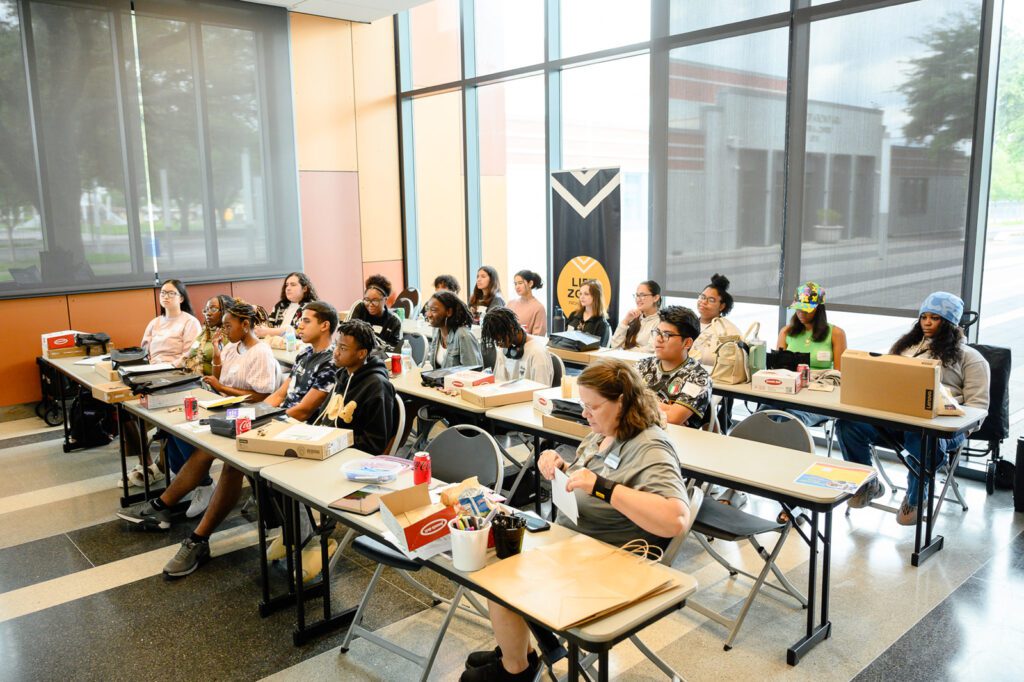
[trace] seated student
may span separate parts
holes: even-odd
[[[149,351],[149,363],[169,363],[177,367],[182,367],[193,342],[200,333],[202,325],[194,315],[185,284],[177,279],[166,279],[159,290],[161,315],[150,321],[145,329],[141,343]],[[149,462],[148,453],[140,452],[140,425],[137,419],[127,419],[124,424],[123,435],[129,455],[139,456],[139,462],[127,475],[128,486],[144,487],[144,466],[148,466],[150,480],[161,480],[164,475],[158,464]]]
[[[469,300],[468,306],[475,322],[479,323],[482,317],[496,307],[505,306],[505,302],[501,294],[500,281],[496,269],[491,266],[485,265],[478,269],[475,286]]]
[[[690,355],[688,351],[699,332],[697,316],[689,309],[681,306],[669,306],[659,311],[659,324],[653,331],[655,356],[641,359],[637,364],[636,369],[659,400],[658,407],[664,412],[668,423],[697,428],[703,427],[710,418],[710,406],[712,383],[706,369]]]
[[[700,317],[700,333],[689,352],[692,357],[702,364],[712,366],[715,362],[715,352],[719,344],[718,334],[713,323],[716,318],[720,320],[727,335],[740,335],[739,329],[730,321],[725,318],[733,308],[734,302],[732,295],[728,291],[730,283],[726,276],[715,273],[711,278],[710,284],[705,287],[697,299],[697,312]]]
[[[639,283],[634,296],[636,307],[627,312],[618,326],[611,340],[611,348],[616,349],[632,350],[640,352],[652,352],[654,348],[654,341],[651,331],[657,327],[659,319],[658,312],[662,305],[661,287],[653,279]]]
[[[366,278],[363,299],[354,306],[349,319],[362,320],[370,324],[374,331],[382,340],[388,351],[397,352],[401,349],[402,327],[401,319],[386,305],[393,289],[390,280],[382,275],[376,274]]]
[[[553,379],[553,369],[552,362],[547,350],[546,339],[528,335],[523,329],[513,311],[504,307],[497,307],[490,310],[484,319],[481,331],[483,339],[491,340],[503,352],[497,355],[494,366],[495,383],[501,383],[522,378],[550,385]]]
[[[340,324],[333,356],[337,379],[331,398],[316,422],[353,430],[355,448],[374,455],[386,454],[397,427],[397,397],[385,364],[379,356],[372,353],[375,345],[374,333],[368,324],[360,320],[350,320]],[[355,404],[350,413],[343,409],[350,404]]]
[[[456,295],[458,295],[461,291],[461,287],[458,281],[453,275],[443,274],[437,276],[433,282],[435,293],[439,291],[448,291]]]
[[[323,301],[314,301],[305,305],[301,313],[300,338],[308,347],[297,356],[290,374],[272,395],[266,398],[265,402],[270,405],[284,407],[288,416],[300,421],[312,422],[320,412],[324,403],[334,386],[336,371],[333,360],[332,336],[338,325],[338,315],[334,307]]]
[[[255,337],[255,327],[266,320],[266,311],[236,298],[224,315],[224,328],[229,342],[213,359],[214,374],[204,378],[204,382],[212,389],[223,395],[250,395],[252,403],[261,401],[276,391],[281,381],[281,369],[270,348]],[[117,512],[118,517],[147,528],[167,530],[171,522],[170,508],[209,478],[209,471],[215,459],[211,453],[193,447],[184,441],[172,437],[168,440],[181,448],[185,462],[178,474],[159,497]],[[209,556],[208,537],[233,507],[241,490],[242,473],[225,465],[202,520],[191,537],[185,541],[175,558],[165,568],[165,574],[174,577],[187,575]]]
[[[471,332],[472,318],[467,306],[452,293],[446,291],[436,292],[424,306],[428,323],[437,330],[432,338],[427,352],[426,361],[435,369],[466,365],[482,365],[483,361],[480,345]]]
[[[557,467],[569,475],[566,490],[575,494],[579,512],[578,524],[574,524],[559,511],[556,523],[616,546],[638,538],[663,548],[692,523],[686,490],[674,445],[659,425],[661,417],[654,397],[635,370],[627,363],[615,360],[605,360],[588,365],[579,376],[578,383],[585,414],[593,432],[580,443],[574,463],[569,464],[553,449],[542,452],[537,466],[545,479],[552,480]],[[530,631],[524,619],[499,604],[490,602],[489,614],[498,647],[491,651],[475,652],[468,657],[461,681],[533,680],[541,664],[530,645]]]
[[[224,293],[210,298],[203,309],[204,321],[202,330],[193,342],[183,364],[187,369],[205,376],[214,373],[212,364],[215,348],[219,350],[223,345],[222,315],[232,303],[233,299]]]
[[[598,280],[590,279],[581,284],[579,291],[579,308],[568,317],[566,324],[567,330],[574,330],[583,332],[599,338],[601,347],[608,347],[611,335],[611,329],[607,318],[602,284]]]
[[[542,288],[543,284],[540,275],[532,271],[523,269],[516,273],[514,277],[514,287],[518,298],[508,301],[507,307],[514,312],[527,333],[536,336],[545,336],[547,332],[547,314],[543,303],[534,296],[533,292]]]
[[[961,405],[988,410],[990,369],[986,360],[977,350],[967,345],[962,330],[958,325],[963,312],[963,300],[948,292],[934,292],[927,297],[921,306],[918,319],[908,333],[896,341],[889,352],[898,355],[939,360],[942,364],[941,381]],[[910,466],[908,473],[908,490],[897,515],[897,522],[902,525],[916,525],[919,506],[916,474],[922,460],[919,434],[884,429],[865,423],[840,419],[837,423],[838,440],[844,459],[871,466],[871,444],[888,444],[882,436],[884,432],[890,442],[902,443]],[[848,501],[849,507],[862,508],[884,493],[878,479],[873,479]],[[967,436],[960,434],[951,438],[938,440],[938,446],[942,453],[949,453],[962,445]],[[939,464],[936,460],[926,463],[930,470]],[[926,480],[924,495],[930,494]]]
[[[284,336],[289,328],[293,329],[298,337],[298,327],[302,305],[319,299],[316,291],[308,276],[300,272],[292,272],[284,279],[279,300],[275,305],[266,323],[259,325],[256,329],[256,335],[261,338],[267,336]]]

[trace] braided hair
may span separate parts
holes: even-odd
[[[442,290],[434,293],[431,298],[436,300],[446,309],[452,312],[451,316],[447,318],[443,325],[448,331],[464,327],[471,327],[473,323],[473,318],[466,304],[452,292]]]
[[[494,307],[484,317],[481,328],[481,335],[483,339],[491,339],[497,346],[508,347],[512,345],[520,332],[524,332],[515,312],[506,307]]]
[[[341,323],[338,327],[338,336],[350,336],[361,349],[370,352],[374,351],[376,344],[376,336],[370,324],[362,320],[352,319]]]
[[[641,328],[641,316],[637,316],[628,324],[623,348],[628,350],[638,345],[636,340]],[[640,283],[640,286],[646,286],[652,295],[657,297],[656,306],[659,310],[664,302],[661,296],[661,288],[659,284],[651,279]]]
[[[211,298],[213,298],[217,300],[221,317],[221,325],[223,325],[223,315],[228,311],[229,307],[233,304],[234,300],[232,297],[226,294],[219,294]],[[209,321],[204,312],[204,325],[210,330]]]
[[[615,359],[605,359],[588,365],[578,377],[578,384],[595,391],[608,401],[621,400],[622,409],[615,437],[621,441],[629,440],[650,427],[661,424],[661,414],[656,397],[631,363]]]
[[[240,321],[250,321],[250,331],[257,326],[267,323],[268,318],[267,311],[261,306],[251,304],[240,298],[235,298],[221,314],[229,313]]]

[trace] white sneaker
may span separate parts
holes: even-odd
[[[202,514],[207,508],[214,492],[215,484],[204,486],[198,486],[194,491],[191,503],[185,514],[187,518],[194,518]]]

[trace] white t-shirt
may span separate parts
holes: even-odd
[[[494,370],[495,382],[500,383],[523,378],[545,384],[550,385],[553,378],[553,369],[551,359],[548,355],[545,342],[538,337],[528,336],[524,349],[523,358],[513,360],[506,357],[503,351],[499,348],[496,357]]]
[[[291,301],[288,306],[283,312],[281,328],[287,329],[289,327],[293,326],[293,320],[300,310],[300,304]]]
[[[281,368],[268,344],[258,343],[249,348],[239,343],[232,343],[225,346],[221,352],[221,368],[220,381],[227,387],[267,394],[273,393],[278,387],[282,380]]]
[[[193,343],[202,330],[202,326],[198,319],[189,313],[182,312],[177,316],[172,318],[162,315],[152,320],[147,326],[141,343],[149,348],[150,363],[168,362],[177,367],[181,367]]]

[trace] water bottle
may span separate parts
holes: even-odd
[[[551,332],[554,333],[564,332],[566,328],[566,319],[559,305],[555,305],[552,317],[552,327]]]
[[[290,352],[294,352],[297,345],[297,341],[295,333],[293,328],[289,327],[285,334],[286,351]]]
[[[412,350],[410,342],[406,339],[404,340],[401,348],[402,370],[403,373],[410,371],[413,367],[414,364],[412,354]]]

